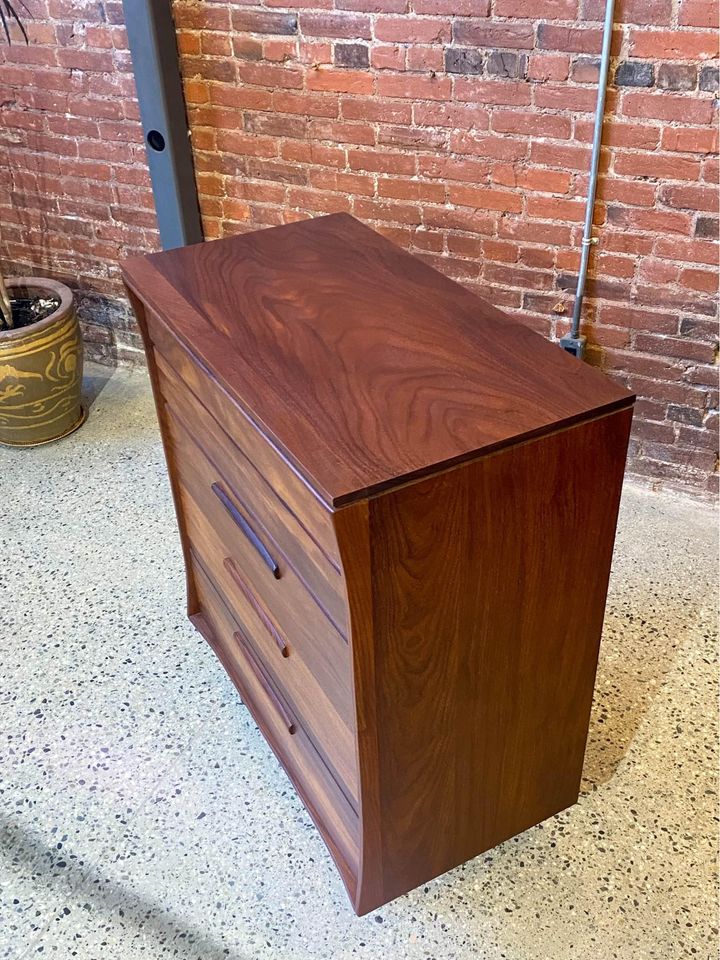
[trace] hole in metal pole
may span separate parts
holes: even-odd
[[[154,150],[160,152],[165,149],[165,140],[162,134],[157,130],[153,129],[148,132],[146,140],[149,146]]]

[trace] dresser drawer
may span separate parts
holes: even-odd
[[[188,388],[199,398],[234,442],[246,455],[315,540],[319,547],[339,571],[340,561],[330,512],[281,454],[260,432],[237,404],[201,366],[151,310],[146,311],[146,321],[150,337],[154,345]]]
[[[204,529],[191,548],[192,572],[212,583],[246,636],[250,638],[262,661],[263,666],[286,698],[313,740],[318,751],[337,778],[353,805],[357,804],[359,794],[354,732],[350,717],[341,714],[317,678],[314,669],[324,674],[324,666],[318,662],[316,651],[304,649],[302,639],[296,644],[296,634],[286,634],[278,625],[229,557],[225,559],[222,572],[218,570],[216,558],[223,552],[221,542]],[[352,702],[348,698],[342,701],[341,708],[346,713]]]
[[[246,705],[287,772],[315,823],[325,838],[347,885],[358,866],[359,821],[357,816],[316,751],[302,724],[264,669],[256,650],[200,567],[196,565],[193,571],[200,613],[191,619],[211,644],[239,690]]]
[[[273,489],[202,404],[181,382],[160,353],[154,351],[162,395],[171,408],[174,416],[183,424],[207,458],[224,476],[263,528],[263,534],[273,542],[275,549],[283,554],[340,632],[347,636],[346,604],[341,574],[301,523],[279,498]]]
[[[254,635],[262,638],[267,659],[294,696],[320,746],[353,796],[358,794],[354,742],[353,703],[349,647],[305,589],[292,568],[280,560],[277,567],[278,579],[269,568],[277,559],[260,536],[256,536],[255,518],[244,506],[223,476],[208,462],[168,407],[168,426],[176,456],[182,506],[191,545],[233,609],[240,616]],[[280,642],[286,647],[287,658],[281,657]],[[304,685],[308,678],[313,681],[309,689]]]

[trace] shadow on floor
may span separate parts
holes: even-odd
[[[664,679],[671,670],[679,649],[686,640],[681,628],[670,638],[662,628],[653,624],[652,615],[648,614],[647,621],[637,622],[637,618],[620,608],[616,611],[607,610],[604,634],[623,635],[623,657],[601,657],[597,676],[580,793],[586,794],[614,777],[618,768],[630,749],[637,732],[661,689]],[[617,647],[617,642],[609,641],[608,646]],[[676,621],[681,623],[681,614]],[[632,624],[626,623],[629,616]]]
[[[112,366],[105,366],[95,363],[87,363],[84,370],[82,390],[82,395],[83,403],[87,410],[89,412],[115,372],[116,367]]]
[[[202,930],[179,917],[160,902],[138,896],[116,881],[106,877],[98,865],[89,866],[69,848],[58,850],[57,837],[49,841],[32,829],[24,828],[0,815],[0,856],[11,862],[32,865],[34,884],[44,885],[58,897],[58,913],[33,943],[26,944],[26,949],[19,957],[35,954],[51,924],[55,933],[59,924],[73,926],[68,935],[78,934],[77,946],[88,944],[95,926],[107,940],[107,924],[112,923],[136,929],[138,936],[155,941],[158,947],[167,947],[172,957],[211,960],[251,960],[248,956],[240,954],[207,936]],[[63,900],[77,904],[77,908],[65,916]],[[85,931],[83,919],[78,919],[79,909],[90,929]],[[202,899],[203,891],[198,888],[197,896]]]

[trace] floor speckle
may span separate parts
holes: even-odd
[[[184,618],[184,577],[169,490],[147,377],[143,370],[111,371],[91,365],[85,383],[92,410],[84,428],[60,443],[29,450],[0,449],[0,627],[0,957],[96,960],[353,960],[680,960],[714,960],[718,956],[716,850],[717,759],[716,512],[705,504],[625,486],[581,798],[573,808],[362,919],[354,917],[332,863],[305,812],[210,649]]]

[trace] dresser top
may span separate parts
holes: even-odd
[[[122,268],[129,287],[162,318],[330,507],[336,507],[506,446],[629,405],[634,398],[626,390],[346,214],[339,214],[128,260]]]

